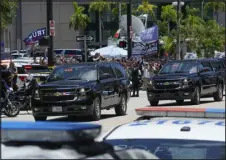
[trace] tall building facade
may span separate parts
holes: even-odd
[[[78,4],[82,5],[86,8],[85,12],[90,16],[91,22],[85,31],[81,30],[74,30],[69,29],[69,23],[70,17],[74,11],[72,4],[73,0],[53,0],[53,15],[55,22],[56,34],[54,38],[54,48],[82,48],[84,44],[80,42],[76,42],[76,36],[81,35],[91,35],[94,37],[95,41],[99,41],[98,24],[98,14],[93,14],[88,13],[88,4],[93,0],[75,0]],[[43,0],[37,0],[33,1],[25,0],[18,0],[18,4],[17,15],[13,24],[9,26],[7,30],[5,30],[3,38],[5,41],[5,48],[9,47],[11,41],[11,49],[25,49],[23,41],[30,33],[40,28],[46,27],[47,22],[46,9],[46,2]],[[114,18],[111,12],[106,12],[102,14],[103,24],[103,31],[102,35],[105,42],[109,36],[113,36],[114,32],[118,29],[118,21],[114,19]],[[161,6],[171,4],[173,0],[150,0],[150,3],[159,6],[155,11],[158,20],[160,18],[161,10]],[[184,0],[185,4],[189,4],[199,8],[201,8],[202,0]],[[219,23],[225,26],[225,13],[220,13]],[[141,2],[141,0],[132,0],[133,4],[133,7],[137,7]],[[149,27],[152,23],[152,21],[150,18],[148,23]],[[10,33],[11,40],[9,40],[9,31]]]

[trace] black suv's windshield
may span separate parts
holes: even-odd
[[[79,65],[77,66],[63,66],[55,69],[49,77],[47,81],[50,82],[50,81],[67,80],[89,80],[87,81],[93,80],[97,80],[97,71],[95,66],[89,66]]]
[[[182,73],[186,73],[190,74],[197,73],[198,69],[197,68],[197,64],[193,62],[175,62],[173,63],[169,63],[164,65],[164,67],[160,70],[159,74],[167,74]]]
[[[168,139],[125,139],[121,140],[108,140],[104,141],[114,146],[116,150],[133,149],[142,149],[151,152],[151,153],[156,155],[158,158],[170,160],[171,159],[225,159],[225,142],[215,141],[196,140],[192,140]]]

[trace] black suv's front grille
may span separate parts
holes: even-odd
[[[40,94],[41,97],[44,102],[54,102],[65,101],[69,101],[74,100],[77,94],[76,93],[76,89],[54,89],[50,88],[52,89],[44,88],[46,89],[41,89],[39,90]]]
[[[180,87],[180,80],[158,80],[154,81],[154,87],[157,89],[165,89],[163,90],[168,89],[174,89]]]
[[[68,95],[64,96],[57,96],[59,97],[53,96],[42,96],[42,100],[45,102],[53,102],[66,101],[73,100],[75,97],[75,95]]]

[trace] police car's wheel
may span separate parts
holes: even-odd
[[[126,115],[127,109],[127,103],[126,96],[123,94],[121,98],[121,100],[120,104],[115,107],[115,112],[117,116],[121,116]]]
[[[200,103],[200,91],[199,87],[196,87],[194,95],[191,100],[192,105],[199,105]]]
[[[98,98],[95,98],[94,102],[93,100],[93,114],[91,116],[91,120],[96,121],[101,119],[101,103],[100,98],[96,97]]]
[[[47,120],[47,116],[34,116],[35,121],[46,121]]]
[[[183,104],[184,100],[176,100],[176,103],[179,105]]]
[[[149,101],[151,106],[158,106],[159,101]]]
[[[224,85],[220,84],[219,83],[217,91],[214,95],[213,97],[215,101],[222,101],[223,97],[223,86]]]

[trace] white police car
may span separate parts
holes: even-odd
[[[1,158],[4,159],[157,159],[157,157],[146,151],[137,149],[115,152],[113,147],[106,143],[99,142],[95,142],[94,139],[99,135],[101,130],[101,126],[96,124],[55,122],[7,122],[3,121],[1,127],[1,147],[2,151]]]
[[[137,114],[143,116],[131,123],[120,125],[100,137],[99,140],[109,143],[119,150],[139,148],[150,152],[155,155],[160,159],[225,159],[225,110],[223,109],[188,108],[156,107],[157,108],[144,108],[136,109]]]

